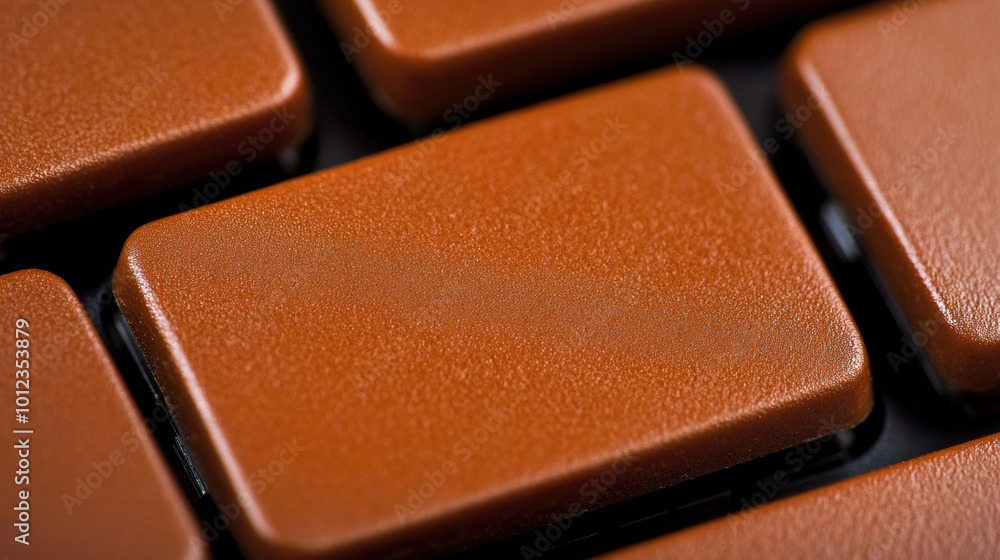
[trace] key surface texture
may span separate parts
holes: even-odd
[[[855,326],[828,275],[721,84],[702,70],[656,72],[466,127],[341,167],[146,225],[129,238],[115,275],[115,295],[170,402],[217,503],[240,503],[244,513],[233,521],[233,533],[250,556],[314,557],[447,551],[551,522],[551,514],[591,508],[779,450],[862,421],[873,403],[866,354]]]
[[[822,22],[804,33],[787,59],[783,88],[788,112],[793,115],[807,149],[845,208],[851,230],[867,247],[912,330],[891,358],[896,366],[913,358],[915,348],[923,348],[940,375],[959,391],[995,393],[1000,390],[1000,233],[997,222],[1000,209],[1000,154],[996,142],[1000,135],[1000,67],[994,58],[1000,47],[995,23],[1000,20],[1000,3],[989,0],[946,0],[874,7]]]
[[[1000,436],[995,435],[938,452],[804,494],[745,511],[606,556],[602,560],[671,560],[680,558],[797,560],[803,558],[831,560],[850,558],[896,560],[996,559],[1000,553],[1000,534],[997,530],[1000,506]]]
[[[215,173],[216,183],[224,186],[249,163],[271,156],[303,134],[310,120],[308,87],[297,57],[268,0],[246,0],[226,11],[227,2],[138,0],[125,9],[117,0],[0,0],[0,112],[0,234],[13,235]]]
[[[10,476],[4,476],[4,495],[11,501],[5,508],[5,536],[0,547],[0,556],[16,559],[76,558],[81,559],[134,558],[190,560],[207,558],[207,546],[202,544],[194,516],[147,429],[144,421],[76,295],[61,279],[47,272],[29,270],[0,275],[0,331],[3,337],[0,354],[7,368],[10,404],[5,403],[0,425],[5,439],[2,455]],[[25,535],[27,546],[14,537]]]

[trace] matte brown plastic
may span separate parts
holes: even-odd
[[[217,502],[241,505],[232,531],[250,557],[316,558],[448,551],[553,521],[551,515],[591,508],[779,450],[861,421],[873,405],[867,358],[861,339],[831,280],[721,84],[702,70],[657,72],[519,111],[350,164],[143,226],[127,242],[115,276],[115,294],[170,403]]]
[[[0,429],[4,435],[3,457],[4,532],[0,556],[15,559],[82,559],[134,558],[172,560],[206,559],[208,553],[187,502],[164,461],[126,387],[75,294],[61,279],[45,271],[25,270],[0,276],[0,357],[5,365],[4,400]],[[20,413],[28,422],[17,421]],[[28,544],[14,541],[21,536]]]
[[[250,162],[274,155],[305,132],[310,121],[310,100],[303,70],[268,0],[221,1],[187,0],[137,0],[124,7],[119,0],[0,0],[0,163],[0,234],[13,235],[213,174],[229,179]]]
[[[924,348],[936,370],[955,388],[969,392],[1000,392],[1000,228],[996,227],[1000,208],[1000,168],[996,140],[1000,135],[1000,69],[995,60],[1000,44],[994,23],[1000,20],[1000,3],[990,0],[945,0],[933,2],[885,5],[829,20],[804,33],[787,60],[783,88],[788,112],[799,113],[802,139],[845,207],[853,232],[867,247],[914,332],[890,358],[896,366],[913,359],[917,348]]]
[[[512,0],[319,0],[339,36],[341,52],[330,52],[331,57],[342,55],[357,68],[384,109],[405,120],[444,120],[458,125],[482,104],[539,88],[583,72],[656,53],[669,54],[671,61],[685,67],[713,49],[716,42],[757,24],[790,16],[838,2],[825,0]]]
[[[897,560],[955,560],[996,558],[1000,549],[1000,532],[996,531],[1000,510],[1000,436],[993,435],[787,499],[745,511],[600,558],[604,560],[669,560],[693,557],[706,560],[743,559],[794,560],[806,558],[817,560],[864,559]]]

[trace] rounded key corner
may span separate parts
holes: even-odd
[[[315,98],[310,80],[304,68],[296,59],[296,64],[291,66],[283,81],[282,86],[270,102],[273,112],[279,112],[276,117],[281,117],[280,112],[284,110],[294,115],[290,120],[290,128],[292,132],[288,136],[293,139],[290,143],[295,144],[300,142],[312,125],[315,111]]]
[[[159,222],[153,222],[142,226],[135,230],[129,235],[124,244],[112,275],[112,290],[116,300],[121,301],[123,297],[126,297],[139,281],[139,276],[146,256],[154,255],[158,249],[158,242],[154,239],[147,239],[151,236],[157,235],[149,230],[159,227]]]
[[[40,269],[33,268],[20,270],[9,273],[5,276],[10,282],[29,286],[48,295],[49,298],[61,300],[62,304],[73,310],[83,317],[88,317],[76,293],[64,279],[54,273]]]
[[[283,107],[289,107],[291,111],[302,114],[307,118],[301,118],[293,122],[293,128],[299,131],[308,129],[313,119],[315,100],[312,84],[308,72],[299,52],[287,37],[287,31],[280,22],[275,20],[276,32],[275,36],[284,42],[282,49],[285,53],[286,64],[279,86],[270,100],[270,107],[275,110],[279,110]],[[278,16],[274,14],[276,20]]]
[[[857,19],[863,19],[868,11],[879,8],[877,4],[873,6],[863,7],[831,15],[818,20],[811,21],[799,29],[788,45],[781,57],[783,68],[789,68],[810,60],[816,55],[816,50],[823,48],[830,40],[837,42],[839,30]]]
[[[364,15],[357,0],[338,1],[327,0],[319,2],[329,24],[335,30],[339,43],[340,55],[344,57],[348,64],[355,67],[372,99],[384,113],[401,122],[425,123],[440,117],[440,112],[443,108],[421,91],[420,84],[446,81],[451,78],[450,62],[444,57],[430,49],[403,43],[381,19],[377,24]]]
[[[865,344],[852,319],[850,323],[849,343],[852,348],[850,358],[845,365],[840,375],[836,377],[835,391],[839,392],[841,401],[840,416],[836,421],[837,425],[845,429],[854,428],[863,423],[870,417],[875,407],[876,402],[870,358]]]
[[[191,543],[188,555],[185,560],[212,560],[213,557],[208,547],[204,546],[200,543],[195,543],[194,540],[198,538],[193,535],[191,537]]]
[[[401,14],[405,8],[397,1],[391,2],[382,9],[377,10],[374,14],[365,14],[361,6],[366,0],[320,0],[319,4],[331,27],[335,29],[340,40],[340,50],[350,64],[356,56],[362,56],[364,52],[370,49],[383,53],[394,59],[407,59],[415,61],[438,62],[441,57],[429,55],[430,51],[402,44],[389,25],[395,15]],[[375,15],[374,19],[368,15]]]
[[[913,338],[915,342],[920,343],[918,336],[922,334],[928,337],[924,349],[928,354],[937,376],[947,384],[948,389],[961,396],[1000,397],[1000,342],[977,336],[975,332],[966,332],[950,322],[941,322],[934,325],[926,321],[919,325]],[[935,327],[940,329],[940,333],[930,330]]]
[[[235,506],[241,509],[239,517],[233,520],[233,529],[248,560],[268,560],[274,558],[299,558],[303,559],[321,557],[331,549],[328,541],[337,539],[328,533],[322,533],[313,538],[299,534],[294,534],[294,530],[298,528],[298,523],[292,522],[284,526],[275,523],[265,515],[259,502],[240,499],[224,501],[231,508]]]
[[[797,35],[786,49],[779,62],[777,80],[778,100],[785,110],[793,111],[798,107],[809,104],[811,96],[816,95],[814,84],[810,83],[810,77],[815,74],[813,67],[815,49],[819,48],[816,43],[822,39],[818,36],[821,30],[817,27],[808,27]]]
[[[866,373],[854,383],[850,391],[854,397],[854,406],[845,411],[843,420],[838,423],[845,430],[857,428],[869,420],[872,416],[875,410],[876,402],[873,383],[870,375]]]
[[[862,344],[856,362],[856,366],[849,371],[849,384],[851,393],[855,395],[857,405],[863,412],[857,416],[857,420],[853,422],[852,426],[862,423],[867,419],[875,405],[875,400],[870,359],[866,349]]]
[[[24,280],[34,284],[46,284],[58,288],[66,293],[73,294],[72,290],[64,279],[54,273],[42,269],[32,268],[10,272],[7,276],[12,280]]]
[[[679,76],[686,76],[690,79],[703,86],[717,90],[720,92],[724,92],[728,95],[728,89],[721,77],[712,69],[699,63],[694,63],[681,69],[673,71],[668,69],[667,72],[672,72]]]
[[[367,56],[361,55],[357,61],[359,73],[369,94],[380,110],[391,117],[404,123],[423,124],[430,123],[442,118],[442,112],[447,110],[447,104],[441,104],[431,96],[423,93],[424,88],[421,84],[440,82],[447,78],[433,68],[432,59],[420,56],[413,56],[403,51],[384,50],[380,53],[371,53]]]
[[[135,259],[144,254],[149,243],[145,238],[149,235],[148,232],[157,222],[152,222],[139,227],[129,234],[122,248],[118,262],[115,270],[117,278],[117,273],[120,269],[134,267]]]

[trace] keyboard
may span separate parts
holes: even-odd
[[[124,9],[109,0],[7,0],[1,15],[0,162],[0,352],[8,365],[4,411],[7,532],[0,553],[7,558],[319,559],[334,558],[568,559],[765,558],[1000,558],[1000,240],[997,227],[1000,122],[997,3],[990,0],[901,0],[897,2],[744,0],[566,0],[561,2],[441,0],[141,0]]]

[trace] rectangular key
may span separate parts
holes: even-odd
[[[47,272],[28,270],[0,275],[0,355],[4,365],[4,402],[0,415],[0,431],[4,439],[2,451],[5,537],[0,545],[0,556],[14,559],[97,558],[129,558],[188,560],[207,557],[194,517],[126,387],[76,295],[61,279]]]
[[[680,558],[699,558],[707,560],[742,560],[746,558],[836,560],[851,558],[890,560],[940,560],[991,559],[1000,556],[1000,477],[1000,435],[994,435],[757,508],[742,512],[600,558],[604,560],[672,560]]]
[[[234,176],[249,162],[270,157],[299,138],[308,129],[310,100],[304,73],[269,0],[229,2],[138,0],[124,9],[118,0],[0,0],[0,111],[0,234],[12,235],[83,214],[210,174]]]
[[[176,413],[216,502],[241,504],[248,513],[233,520],[233,533],[251,558],[440,553],[548,523],[553,513],[588,509],[798,444],[865,419],[873,403],[866,354],[855,326],[825,269],[720,83],[702,70],[658,72],[493,119],[341,167],[146,225],[129,239],[115,274],[115,296]]]
[[[846,209],[852,232],[864,242],[914,333],[889,359],[896,366],[914,357],[912,347],[923,348],[938,372],[954,388],[965,392],[994,393],[1000,391],[1000,232],[995,220],[1000,211],[1000,174],[995,141],[1000,137],[1000,68],[993,59],[1000,46],[995,24],[1000,20],[1000,3],[990,0],[953,0],[944,2],[912,3],[904,11],[895,4],[866,9],[822,23],[802,35],[787,61],[783,87],[787,109],[802,127],[802,139]]]
[[[590,70],[675,48],[672,60],[684,68],[710,50],[716,41],[759,23],[780,19],[832,1],[798,2],[787,0],[400,0],[320,0],[340,38],[340,51],[351,64],[357,64],[376,100],[390,113],[407,120],[441,120],[459,125],[482,104],[536,89]]]

